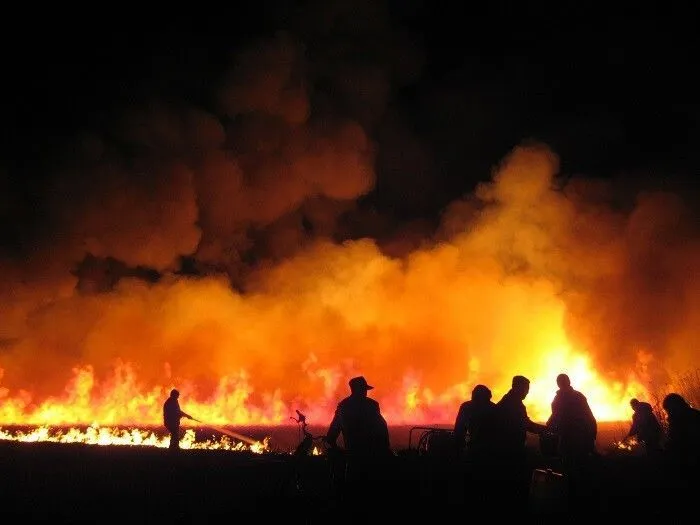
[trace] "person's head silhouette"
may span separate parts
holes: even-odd
[[[518,396],[523,401],[528,394],[530,387],[530,380],[522,375],[517,375],[512,378],[512,389]]]
[[[563,373],[558,375],[556,380],[557,384],[560,389],[567,389],[571,387],[571,384],[569,376]]]
[[[680,394],[676,393],[670,393],[664,398],[662,406],[671,417],[681,413],[685,410],[689,408],[689,404],[687,402]]]
[[[486,402],[490,400],[492,396],[492,394],[489,388],[482,384],[480,384],[475,386],[473,390],[471,395],[473,400],[477,402]]]
[[[360,376],[350,379],[349,384],[350,388],[353,395],[366,396],[368,391],[374,388],[374,387],[368,384],[364,376]]]

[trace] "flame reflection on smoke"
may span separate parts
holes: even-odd
[[[337,243],[322,235],[288,256],[259,266],[249,276],[244,293],[232,286],[230,277],[216,273],[194,277],[171,272],[170,258],[162,261],[163,277],[155,283],[124,276],[105,292],[81,292],[70,272],[58,266],[55,274],[31,276],[34,265],[20,265],[0,287],[4,300],[0,302],[0,423],[38,425],[158,425],[161,420],[161,405],[170,387],[177,386],[185,410],[214,425],[280,425],[299,406],[314,422],[328,423],[338,400],[347,394],[347,380],[354,375],[366,375],[390,425],[453,423],[459,405],[479,382],[490,387],[496,401],[507,392],[513,375],[524,374],[533,382],[526,402],[531,419],[542,421],[549,417],[557,373],[568,372],[573,386],[587,396],[598,421],[628,420],[630,397],[649,398],[649,387],[666,384],[672,374],[697,365],[699,295],[695,276],[700,260],[700,244],[682,239],[684,219],[692,210],[676,197],[646,194],[630,211],[607,205],[597,186],[574,180],[558,190],[559,159],[548,148],[518,148],[511,152],[489,182],[450,207],[433,239],[401,257],[387,255],[376,240],[364,237]],[[142,254],[118,253],[132,264],[152,262],[163,254],[147,252],[158,232],[144,238]],[[47,271],[45,260],[55,260],[55,249],[38,257],[40,271]],[[121,238],[115,244],[126,251],[135,241]],[[196,212],[183,219],[190,233]],[[69,252],[66,269],[74,267],[74,252]],[[125,232],[107,220],[108,232]],[[190,253],[177,244],[174,254]],[[100,223],[80,218],[79,225]],[[170,197],[173,185],[162,184]]]

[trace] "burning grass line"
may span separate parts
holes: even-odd
[[[0,441],[10,441],[26,443],[36,443],[45,442],[65,444],[82,444],[98,446],[143,446],[161,448],[167,448],[169,444],[169,436],[160,436],[151,430],[110,428],[93,425],[83,430],[79,428],[59,429],[41,426],[25,430],[11,430],[0,427]],[[209,427],[225,436],[218,440],[196,441],[196,432],[192,429],[186,430],[180,442],[181,449],[199,449],[241,451],[251,451],[257,453],[262,453],[268,450],[268,438],[261,442],[247,436],[219,427]],[[237,441],[232,441],[229,437]]]

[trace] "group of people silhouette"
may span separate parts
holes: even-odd
[[[465,472],[474,499],[487,499],[497,494],[502,504],[526,505],[532,470],[527,461],[527,433],[539,436],[542,448],[546,444],[550,455],[556,457],[570,500],[575,502],[583,492],[589,463],[597,456],[596,443],[598,424],[585,395],[574,388],[568,375],[562,372],[556,379],[558,388],[551,403],[551,415],[545,423],[538,423],[530,419],[524,402],[530,390],[530,379],[521,375],[513,376],[510,388],[497,403],[492,400],[492,391],[482,383],[473,388],[471,398],[459,405],[452,433],[452,454],[455,459],[463,459],[466,465]],[[381,479],[381,472],[395,454],[391,446],[388,426],[377,401],[367,395],[373,388],[362,375],[349,380],[350,394],[339,402],[324,438],[330,452],[341,450],[337,441],[342,435],[345,466],[344,484],[348,491],[363,490],[365,495],[374,491]],[[670,393],[664,399],[662,405],[665,412],[666,432],[650,404],[635,398],[629,402],[634,414],[625,440],[637,439],[649,456],[665,456],[679,463],[697,465],[700,458],[700,411],[694,408],[678,393]],[[179,392],[173,389],[163,408],[164,425],[170,433],[170,448],[177,451],[180,435],[180,418],[192,418],[181,409],[178,402]]]
[[[501,498],[510,497],[513,504],[523,504],[528,492],[530,480],[527,459],[527,434],[532,433],[553,444],[553,448],[561,459],[561,468],[566,473],[570,492],[575,493],[587,461],[594,453],[597,434],[597,422],[584,395],[573,388],[568,374],[560,374],[557,378],[558,389],[551,404],[551,415],[544,425],[530,420],[524,401],[530,391],[530,379],[518,374],[512,378],[511,387],[498,402],[492,402],[490,389],[484,385],[478,385],[473,389],[471,399],[460,405],[454,425],[454,445],[458,456],[467,456],[469,467],[468,475],[473,486],[485,489],[480,495],[484,497],[497,492]]]
[[[461,404],[454,425],[455,444],[459,452],[482,456],[494,455],[516,459],[524,453],[527,432],[539,435],[549,435],[556,438],[556,449],[563,459],[572,464],[595,452],[595,443],[597,435],[597,422],[584,395],[573,388],[567,374],[560,374],[557,378],[558,389],[551,404],[551,415],[545,424],[536,423],[529,418],[524,402],[530,390],[530,379],[520,375],[513,377],[510,389],[497,404],[491,401],[491,391],[484,385],[478,385],[472,390],[472,399]]]
[[[570,505],[586,506],[587,489],[591,480],[589,467],[598,454],[596,447],[598,424],[585,395],[573,387],[569,375],[562,373],[556,377],[557,390],[551,403],[551,414],[544,424],[530,420],[524,401],[530,390],[530,379],[519,374],[512,378],[511,387],[497,403],[492,400],[492,391],[484,384],[475,385],[470,399],[459,405],[452,433],[453,457],[466,460],[465,472],[473,501],[480,499],[487,503],[497,497],[500,504],[526,506],[533,471],[527,460],[527,433],[539,436],[541,444],[548,443],[548,454],[557,458]],[[337,447],[338,436],[342,435],[351,470],[356,475],[350,479],[366,484],[385,463],[383,459],[392,455],[388,427],[377,401],[368,397],[368,391],[372,389],[363,376],[350,379],[351,394],[339,403],[325,438],[331,448]],[[634,399],[630,401],[633,412],[632,422],[625,440],[635,438],[645,449],[648,455],[664,454],[673,461],[696,466],[700,449],[700,411],[693,408],[679,393],[670,393],[663,401],[668,431],[664,433],[663,428],[649,403]]]

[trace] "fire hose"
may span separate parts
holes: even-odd
[[[251,445],[255,445],[260,444],[260,441],[233,431],[227,430],[227,429],[209,424],[195,418],[190,417],[191,420],[200,423],[206,427],[221,433],[228,436],[239,440],[247,443]]]

